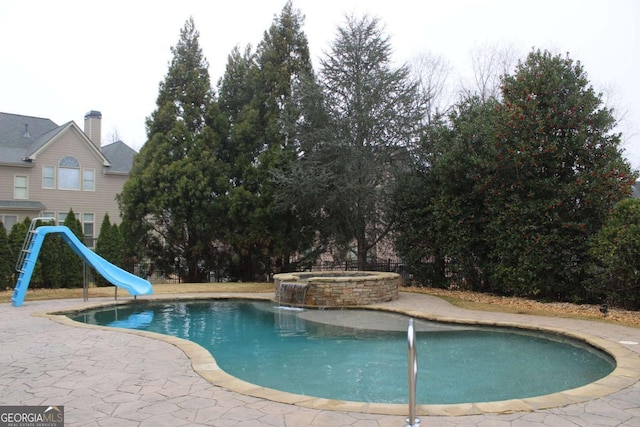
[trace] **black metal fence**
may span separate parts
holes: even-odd
[[[134,274],[147,279],[154,284],[176,284],[183,283],[179,274],[164,274],[156,269],[149,263],[137,263],[134,268]],[[411,275],[406,269],[405,265],[401,260],[395,259],[388,259],[386,260],[377,260],[369,262],[365,265],[365,270],[370,271],[393,272],[398,273],[405,279],[412,279]],[[299,268],[298,271],[327,271],[331,270],[342,271],[358,271],[358,266],[356,261],[350,260],[343,262],[319,262],[309,266]],[[229,279],[219,275],[212,271],[210,274],[209,281],[228,281]]]
[[[179,274],[166,274],[160,271],[155,269],[151,263],[147,262],[144,262],[135,264],[133,273],[148,280],[154,284],[178,284],[182,282]]]
[[[369,271],[392,272],[398,273],[405,279],[410,279],[411,275],[407,270],[405,265],[401,260],[395,259],[389,259],[385,260],[378,260],[367,262],[364,270]],[[327,271],[331,270],[342,271],[354,271],[358,270],[358,265],[356,261],[352,260],[341,262],[328,262],[316,263],[312,265],[309,271]]]

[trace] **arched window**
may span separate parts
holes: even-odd
[[[58,170],[58,189],[76,190],[80,190],[80,163],[74,157],[68,156],[60,160]]]

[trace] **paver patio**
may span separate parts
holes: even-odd
[[[86,305],[80,300],[29,301],[28,293],[23,307],[16,308],[4,303],[0,306],[0,405],[64,405],[66,426],[262,426],[295,427],[300,426],[401,427],[405,425],[405,416],[371,414],[339,410],[315,409],[248,396],[212,384],[195,371],[187,354],[169,342],[116,330],[71,326],[40,314],[78,308]],[[460,416],[422,416],[421,426],[511,426],[515,427],[536,426],[640,426],[640,383],[635,382],[618,391],[584,402],[548,409],[499,414],[495,413]],[[379,305],[388,309],[432,315],[443,318],[459,318],[475,321],[518,323],[540,327],[561,329],[576,334],[585,334],[609,341],[631,354],[629,361],[639,360],[640,345],[620,344],[620,341],[640,342],[640,329],[612,325],[608,323],[466,310],[455,307],[438,298],[420,294],[401,294],[400,300]],[[240,294],[211,294],[215,297],[248,296]],[[110,302],[110,299],[92,299],[89,303]]]

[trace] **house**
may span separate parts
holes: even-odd
[[[72,121],[59,125],[48,119],[0,112],[0,218],[8,232],[12,226],[28,217],[52,217],[58,225],[63,223],[70,208],[81,222],[87,245],[92,246],[98,236],[100,226],[105,214],[109,214],[110,220],[116,223],[120,222],[119,209],[115,197],[122,189],[131,169],[135,151],[120,141],[101,147],[101,112],[91,111],[84,116],[84,131]]]

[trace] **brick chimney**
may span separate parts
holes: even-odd
[[[102,114],[98,111],[92,110],[85,114],[84,121],[84,132],[94,144],[96,147],[101,148],[101,124]]]

